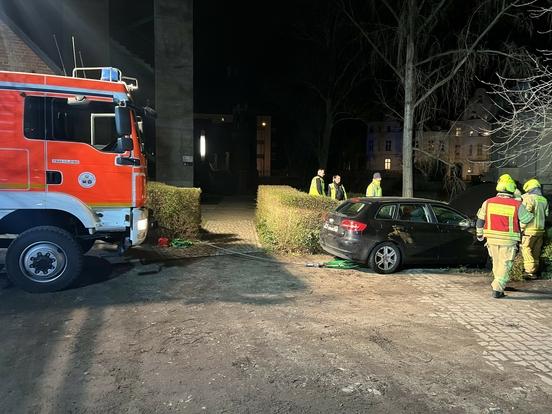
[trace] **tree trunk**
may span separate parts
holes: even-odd
[[[408,32],[406,42],[406,55],[405,68],[404,89],[405,93],[404,100],[404,115],[403,138],[403,182],[402,193],[403,197],[413,197],[413,151],[412,147],[414,123],[414,99],[415,95],[414,72],[414,43],[415,5],[415,0],[409,0]]]

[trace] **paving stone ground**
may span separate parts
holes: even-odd
[[[550,292],[542,293],[516,291],[509,294],[507,298],[496,300],[489,300],[490,290],[472,290],[459,283],[454,283],[450,276],[446,276],[411,274],[409,282],[425,294],[419,301],[435,306],[435,311],[430,316],[456,322],[479,337],[477,342],[482,348],[482,355],[487,364],[503,372],[506,364],[519,366],[532,372],[548,385],[552,385],[552,328],[546,324],[550,317]]]

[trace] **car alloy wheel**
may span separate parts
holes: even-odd
[[[397,253],[395,249],[389,246],[380,246],[375,253],[374,261],[376,266],[383,271],[388,271],[394,267],[397,263],[398,258]]]

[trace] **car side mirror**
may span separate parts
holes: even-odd
[[[117,140],[117,147],[120,152],[124,152],[131,151],[134,149],[134,144],[132,138],[128,137],[124,136],[126,137],[119,137]]]
[[[475,227],[475,223],[472,220],[468,219],[463,219],[459,224],[459,226],[466,228]]]
[[[128,107],[117,106],[115,109],[115,120],[117,135],[120,137],[125,137],[131,135],[132,130],[131,123],[130,110]]]

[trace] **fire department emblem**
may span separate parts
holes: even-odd
[[[79,175],[78,180],[81,187],[85,188],[89,188],[93,187],[96,183],[96,178],[94,174],[90,172],[84,172]]]

